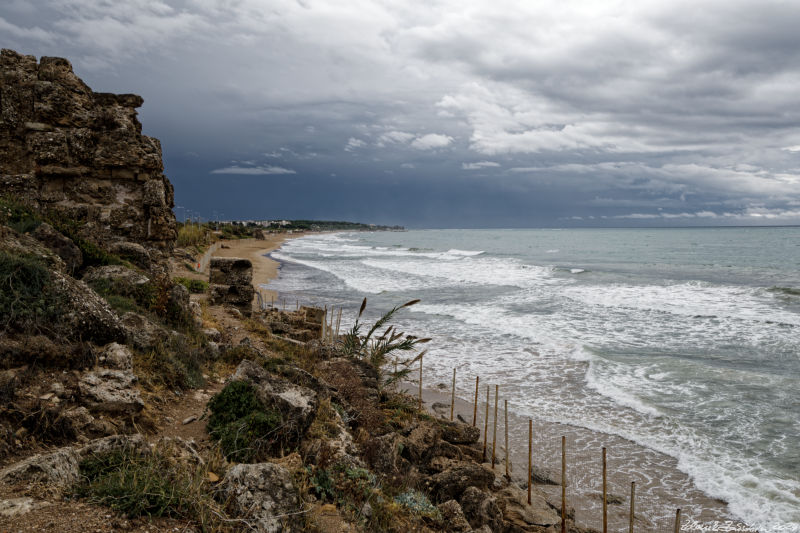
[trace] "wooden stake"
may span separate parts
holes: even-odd
[[[275,309],[274,308],[274,295],[272,295],[271,298],[271,308]]]
[[[423,403],[422,394],[423,371],[423,356],[420,356],[419,365],[419,394],[418,398],[419,406],[419,410],[422,411],[422,407]]]
[[[635,503],[634,505],[635,497],[635,482],[631,482],[630,500],[630,504],[629,527],[629,533],[633,533],[634,529]]]
[[[604,446],[602,449],[602,493],[603,515],[603,533],[608,533],[607,510],[607,472],[606,449]]]
[[[509,477],[509,450],[508,427],[508,404],[507,400],[504,400],[504,410],[505,414],[504,419],[505,441],[505,473],[506,477]]]
[[[322,319],[321,324],[320,338],[323,342],[325,341],[326,331],[326,326],[327,322],[326,317],[327,313],[327,309],[325,309]]]
[[[284,297],[283,302],[283,310],[285,313],[286,309],[286,301]]]
[[[561,485],[562,489],[561,521],[561,532],[566,533],[566,437],[562,436],[562,481]]]
[[[485,425],[483,435],[484,438],[483,443],[483,459],[485,463],[487,456],[487,446],[488,432],[489,416],[490,394],[490,388],[487,384],[486,391],[486,396],[485,419]]]
[[[475,395],[473,414],[473,421],[472,426],[474,427],[476,426],[477,418],[477,408],[479,389],[479,376],[476,376]]]
[[[300,306],[299,305],[299,300],[300,299],[296,300],[296,311],[299,311]]]
[[[528,480],[527,491],[527,502],[530,506],[531,502],[532,482],[532,436],[533,432],[532,423],[532,419],[529,419],[528,452],[528,475],[527,482]]]
[[[496,461],[496,447],[497,427],[498,401],[499,385],[496,385],[495,393],[494,416],[493,432],[492,455],[491,468],[494,469]]]
[[[336,331],[336,335],[338,339],[340,329],[342,314],[343,308],[340,307],[337,319]]]
[[[676,511],[675,523],[674,528],[674,533],[680,533],[681,527],[681,510],[679,507]]]
[[[456,374],[456,370],[454,367],[453,371],[452,386],[451,400],[450,421],[453,421],[454,417],[454,410],[455,394]]]

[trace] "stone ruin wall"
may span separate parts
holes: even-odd
[[[74,74],[69,60],[45,56],[37,63],[36,58],[3,49],[0,55],[0,194],[20,197],[38,209],[83,222],[81,236],[112,250],[115,243],[132,242],[144,246],[156,262],[172,250],[176,236],[172,185],[163,173],[161,146],[157,139],[142,135],[136,109],[142,105],[144,99],[132,94],[95,93]]]

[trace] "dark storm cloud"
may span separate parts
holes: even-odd
[[[29,54],[68,56],[81,76],[97,91],[140,92],[147,102],[140,112],[146,133],[161,138],[168,174],[175,183],[179,203],[210,217],[215,210],[231,217],[330,217],[423,226],[506,226],[588,224],[800,223],[800,108],[795,91],[800,79],[800,5],[783,2],[587,2],[442,1],[410,3],[364,0],[336,3],[313,0],[129,0],[123,3],[100,0],[11,0],[0,7],[1,44]]]

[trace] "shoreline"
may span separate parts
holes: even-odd
[[[619,436],[572,425],[534,419],[533,456],[534,471],[542,473],[558,484],[561,478],[561,435],[566,437],[567,463],[567,507],[574,510],[575,523],[588,528],[602,529],[602,491],[601,448],[607,447],[607,470],[608,518],[609,530],[627,530],[629,522],[630,496],[630,481],[636,481],[635,504],[635,527],[639,529],[672,531],[676,509],[681,508],[682,524],[712,524],[716,522],[728,524],[740,531],[757,531],[729,514],[727,502],[710,497],[698,488],[691,477],[679,469],[677,459]],[[528,419],[513,410],[513,398],[509,398],[509,459],[512,479],[524,485],[527,481],[527,461]],[[432,387],[423,385],[423,407],[434,417],[450,419],[451,384],[440,383]],[[500,475],[505,473],[503,392],[501,386],[497,426],[497,464],[494,470]],[[463,398],[464,390],[457,385],[453,417],[471,425],[473,417],[473,401]],[[476,426],[480,429],[482,443],[486,408],[486,382],[480,381]],[[487,460],[491,457],[494,414],[494,383],[491,383]],[[409,379],[400,383],[398,388],[414,397],[418,397],[418,382],[412,369]],[[534,483],[535,487],[546,493],[548,497],[560,501],[560,486]],[[471,394],[474,398],[474,376],[472,376],[473,389]]]
[[[709,496],[698,488],[693,477],[680,469],[678,459],[617,435],[572,425],[534,419],[534,464],[537,469],[543,468],[555,482],[560,480],[561,436],[567,437],[567,489],[568,507],[575,509],[575,521],[585,527],[600,528],[602,523],[602,499],[601,448],[607,447],[608,494],[616,503],[608,505],[609,526],[611,530],[627,530],[630,505],[630,481],[636,481],[636,529],[672,530],[676,509],[680,508],[685,529],[688,524],[712,524],[716,522],[732,525],[741,531],[756,531],[733,517],[726,502]],[[515,412],[515,397],[509,397],[509,432],[512,479],[523,482],[527,466],[527,414]],[[437,417],[449,418],[450,382],[437,375],[438,380],[428,376],[423,387],[423,401],[428,412]],[[457,384],[455,414],[471,424],[475,375],[471,376],[472,389],[465,391],[464,377],[459,375]],[[481,375],[477,424],[483,436],[486,383]],[[504,455],[503,392],[501,385],[498,428],[498,454]],[[414,370],[400,386],[414,398],[418,394]],[[537,485],[551,496],[560,498],[560,485]],[[496,471],[500,476],[505,469],[500,459]],[[489,429],[489,450],[491,446],[492,425]],[[492,389],[491,421],[494,397]],[[324,301],[317,301],[316,305],[324,305]]]
[[[263,294],[277,298],[277,291],[263,288],[272,280],[278,277],[279,273],[280,263],[267,255],[277,249],[288,240],[304,236],[307,234],[268,234],[264,240],[258,240],[254,238],[220,241],[224,244],[212,253],[211,257],[241,257],[251,260],[253,267],[252,285]]]

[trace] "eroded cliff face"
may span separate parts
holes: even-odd
[[[176,236],[172,185],[164,174],[159,140],[141,134],[141,127],[136,110],[144,101],[139,95],[95,93],[74,73],[68,60],[45,56],[37,63],[36,58],[5,49],[0,54],[0,170],[0,194],[17,196],[37,208],[78,224],[80,235],[108,249],[125,242],[141,243],[156,262],[172,249]]]

